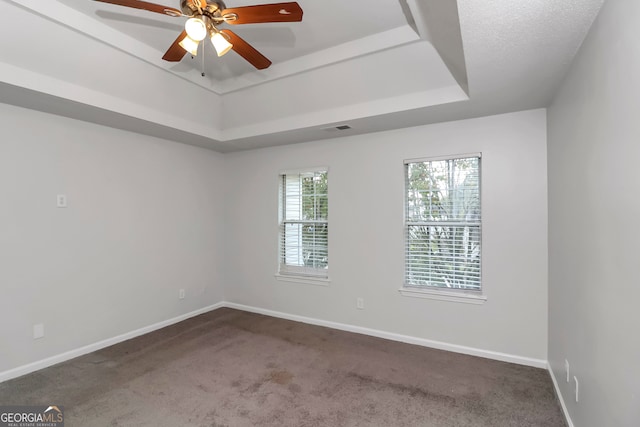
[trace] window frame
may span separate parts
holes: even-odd
[[[398,292],[405,296],[474,304],[483,304],[487,299],[485,292],[485,286],[483,278],[483,235],[482,182],[482,152],[475,152],[441,156],[404,159],[403,164],[404,185],[403,192],[403,231],[404,271],[403,283]],[[478,289],[440,287],[442,286],[416,285],[407,282],[409,249],[409,233],[410,227],[425,223],[439,224],[435,221],[422,221],[418,224],[409,220],[409,212],[408,187],[409,183],[408,172],[409,164],[417,163],[456,160],[469,158],[478,158],[478,192],[480,207],[480,217],[477,224],[473,224],[463,221],[452,221],[445,224],[459,226],[471,225],[478,228],[480,251]],[[440,223],[441,227],[446,223]]]
[[[278,174],[278,232],[277,261],[277,269],[276,278],[282,281],[320,285],[325,285],[329,283],[329,214],[328,210],[329,190],[329,168],[325,166],[309,167],[311,168],[281,170]],[[317,173],[325,173],[327,181],[327,214],[325,220],[289,220],[285,219],[285,207],[286,189],[284,188],[283,181],[287,175],[294,175],[315,174]],[[323,268],[289,265],[284,262],[283,236],[284,228],[287,223],[308,224],[315,223],[326,224],[327,228],[327,266]]]

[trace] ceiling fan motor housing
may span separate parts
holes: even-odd
[[[226,9],[225,3],[221,0],[206,0],[207,5],[206,8],[203,8],[203,12],[211,17],[220,16],[220,11]],[[198,6],[199,0],[181,0],[181,9],[185,15],[191,16],[198,13]]]

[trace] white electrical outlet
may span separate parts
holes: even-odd
[[[567,359],[565,359],[565,370],[566,382],[569,383],[570,381],[570,367],[569,363]]]
[[[179,299],[184,299],[185,297],[185,289],[180,289],[179,292]]]
[[[33,325],[33,339],[37,339],[45,337],[44,336],[44,325],[42,324],[37,324]]]
[[[56,198],[57,207],[60,208],[66,208],[67,206],[67,199],[66,195],[62,194],[58,194]]]
[[[357,299],[356,305],[357,309],[364,309],[364,299],[360,297]]]
[[[576,376],[574,376],[575,388],[575,398],[576,404],[579,400],[579,384],[578,380]]]

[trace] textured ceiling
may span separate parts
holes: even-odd
[[[205,53],[206,77],[201,77],[201,56],[172,65],[159,59],[182,27],[182,19],[85,0],[6,0],[0,3],[0,24],[7,34],[18,33],[26,24],[36,30],[24,35],[28,50],[17,46],[9,36],[0,40],[0,101],[228,152],[473,117],[548,106],[604,0],[447,0],[382,0],[372,1],[298,0],[305,13],[302,23],[242,25],[232,29],[274,61],[272,68],[257,72],[235,54],[217,58],[212,51]],[[324,130],[346,122],[353,128],[341,133]],[[229,0],[227,6],[259,3]],[[173,1],[157,1],[175,7]]]

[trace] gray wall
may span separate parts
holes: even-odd
[[[0,352],[0,373],[143,328],[225,300],[249,306],[448,344],[453,349],[467,348],[482,350],[484,355],[535,365],[544,365],[547,354],[547,256],[546,111],[539,110],[226,155],[88,123],[0,104],[0,124],[4,133],[0,143],[1,245],[0,342],[11,343]],[[403,281],[403,159],[472,152],[483,153],[483,282],[488,301],[482,306],[401,296],[398,291]],[[275,280],[277,267],[277,177],[280,170],[328,165],[330,177],[330,230],[331,283],[325,287]],[[44,322],[46,338],[32,339],[32,325]],[[62,192],[68,196],[69,208],[56,209],[55,197]],[[365,310],[356,310],[356,297],[365,298]],[[178,288],[186,288],[187,298],[178,300]]]
[[[640,264],[640,232],[636,223],[640,217],[640,30],[640,2],[633,0],[609,0],[605,4],[573,64],[568,76],[548,113],[549,251],[549,360],[574,424],[581,427],[624,426],[640,426],[640,312],[636,304],[640,298],[638,273]],[[564,381],[564,359],[570,362],[571,376],[576,375],[580,383],[580,402],[575,404],[573,384]]]
[[[231,215],[226,226],[229,259],[225,293],[228,301],[274,311],[490,351],[545,362],[547,354],[547,194],[546,171],[546,110],[530,111],[337,139],[333,140],[228,154],[225,159],[228,183],[234,183],[227,202]],[[489,300],[482,306],[401,296],[398,290],[403,285],[404,253],[403,226],[403,159],[482,152],[483,264],[483,285]],[[330,285],[320,286],[279,281],[274,276],[277,271],[278,201],[278,171],[326,165],[329,169],[329,234]],[[365,298],[365,310],[356,310],[356,297]]]
[[[123,334],[203,308],[224,299],[221,277],[222,257],[223,173],[221,156],[211,151],[11,106],[0,103],[0,196],[0,372],[21,366]],[[46,337],[36,340],[32,339],[32,325],[44,323]],[[68,196],[68,208],[56,208],[56,195],[63,193]],[[186,299],[178,300],[178,288],[186,288]]]

